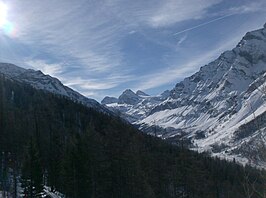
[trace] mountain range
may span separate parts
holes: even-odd
[[[10,64],[0,64],[0,168],[0,195],[12,197],[91,197],[104,198],[108,197],[115,198],[119,197],[128,198],[158,198],[195,197],[202,198],[225,197],[247,197],[246,186],[259,194],[255,194],[254,198],[259,198],[264,191],[265,178],[262,177],[264,173],[251,167],[245,167],[223,160],[212,158],[204,153],[200,154],[182,147],[174,146],[158,138],[142,133],[130,124],[108,112],[95,101],[86,105],[76,98],[72,97],[76,92],[64,86],[57,80],[38,71],[26,70]],[[135,103],[137,98],[120,97],[120,100]],[[150,97],[142,92],[136,92],[141,97]]]
[[[206,65],[200,68],[198,72],[180,82],[172,89],[168,90],[157,96],[151,96],[141,91],[134,92],[129,89],[125,90],[118,98],[112,97],[106,97],[100,102],[109,109],[147,133],[175,142],[182,140],[188,142],[189,147],[200,152],[205,151],[210,152],[213,156],[217,156],[231,160],[236,160],[244,164],[248,163],[258,166],[266,167],[265,145],[266,147],[266,23],[263,28],[254,31],[248,32],[234,48],[221,54],[217,59]]]
[[[28,84],[34,88],[65,97],[69,98],[73,101],[105,113],[113,112],[145,132],[170,141],[176,143],[183,141],[192,149],[200,152],[205,151],[209,152],[213,155],[230,160],[234,159],[244,164],[249,163],[258,166],[265,166],[265,151],[266,118],[266,25],[261,29],[247,33],[237,45],[234,49],[224,52],[214,61],[200,68],[198,72],[178,83],[173,89],[164,91],[161,95],[151,96],[140,90],[134,92],[129,89],[125,90],[118,98],[112,97],[105,97],[100,104],[96,101],[88,98],[82,95],[68,87],[63,85],[59,80],[41,72],[30,69],[23,69],[12,64],[4,63],[0,63],[0,73],[5,78],[21,83]]]

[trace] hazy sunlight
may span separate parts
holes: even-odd
[[[6,17],[7,19],[7,11],[8,9],[6,4],[2,2],[0,2],[0,28],[1,28],[6,24],[7,20]]]

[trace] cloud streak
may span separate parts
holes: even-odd
[[[214,22],[224,19],[231,16],[236,15],[236,13],[232,14],[230,14],[220,17],[217,18],[206,22],[200,24],[192,27],[190,28],[185,29],[181,31],[177,32],[173,34],[175,36],[189,31],[202,27]]]
[[[224,19],[232,16],[237,15],[249,13],[259,11],[265,9],[265,3],[261,2],[254,2],[248,5],[244,5],[236,7],[232,7],[220,13],[211,14],[215,16],[217,15],[221,15],[222,14],[223,16],[207,21],[195,26],[179,31],[173,34],[174,36],[187,32],[191,31],[196,29],[210,24]]]

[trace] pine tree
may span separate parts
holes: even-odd
[[[33,198],[34,197],[41,197],[41,195],[43,191],[43,174],[41,166],[41,162],[39,152],[37,148],[36,144],[31,137],[27,152],[27,154],[24,161],[22,169],[22,186],[24,189],[24,196]]]

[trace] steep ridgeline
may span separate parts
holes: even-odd
[[[4,77],[10,79],[14,80],[18,82],[25,83],[31,85],[33,88],[46,91],[52,93],[69,98],[74,101],[77,102],[81,103],[86,106],[94,108],[100,111],[104,112],[109,111],[101,105],[96,101],[92,99],[90,99],[86,97],[66,86],[65,86],[57,79],[48,75],[44,75],[41,71],[37,71],[30,69],[25,69],[12,64],[4,63],[0,63],[0,74],[4,75]]]
[[[168,139],[182,138],[189,141],[194,149],[211,151],[215,155],[228,158],[235,158],[244,163],[250,162],[257,165],[261,165],[265,166],[265,155],[262,155],[261,149],[265,148],[266,124],[266,52],[266,24],[264,28],[247,33],[233,50],[224,52],[218,59],[200,68],[200,71],[176,84],[175,88],[170,91],[156,97],[136,94],[127,90],[116,100],[109,100],[104,99],[102,103],[112,110],[120,111],[122,116],[148,133],[154,133],[155,130],[153,125],[157,125],[156,135]],[[133,99],[121,100],[125,95]]]

